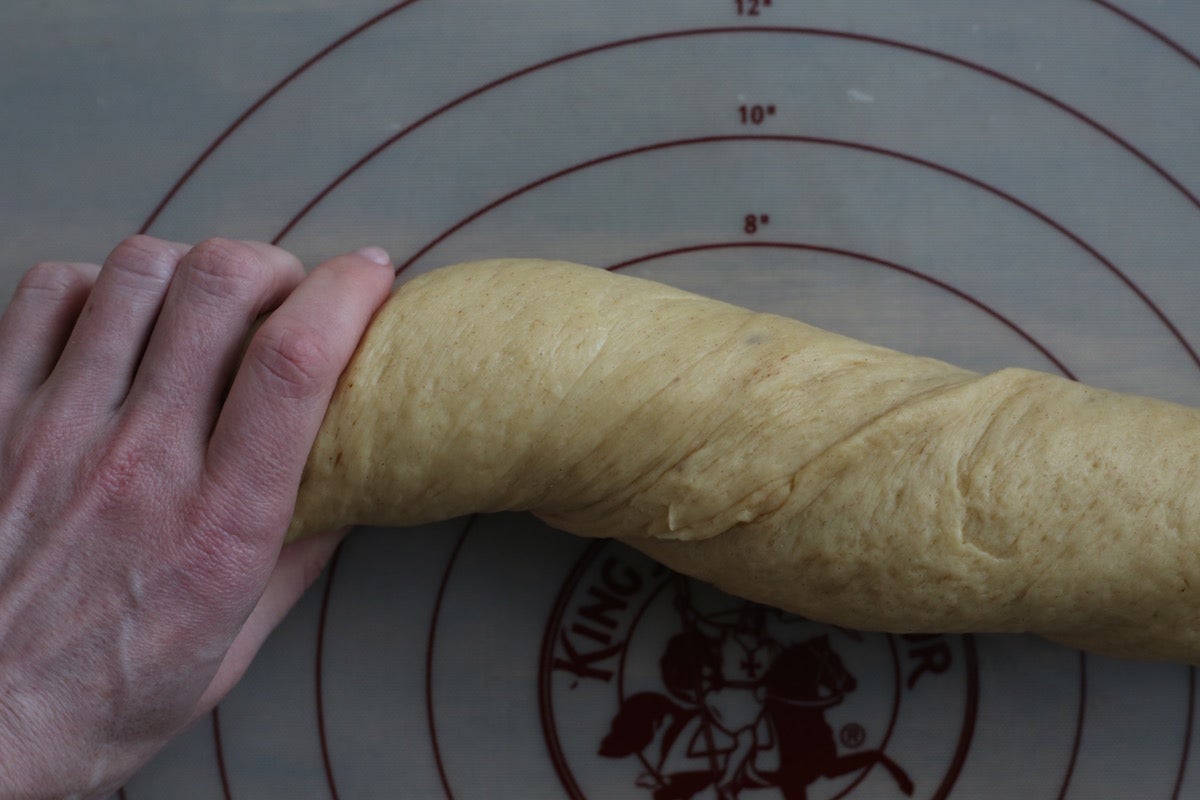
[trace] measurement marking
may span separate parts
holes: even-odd
[[[1176,326],[1145,292],[1110,260],[1072,231],[1043,212],[1013,195],[989,183],[950,167],[909,154],[863,143],[819,137],[773,134],[740,134],[711,136],[661,142],[597,157],[557,171],[514,190],[475,211],[434,238],[398,267],[398,272],[403,271],[438,244],[456,232],[503,203],[564,176],[601,164],[646,153],[693,145],[728,142],[772,142],[810,144],[843,148],[876,154],[921,166],[970,184],[1019,208],[1047,225],[1085,251],[1114,275],[1151,311],[1184,349],[1193,363],[1200,369],[1200,356]]]
[[[739,118],[742,125],[751,125],[758,126],[764,124],[767,118],[776,115],[776,107],[774,104],[764,105],[757,104],[755,105],[743,105],[739,106]]]
[[[772,0],[734,0],[737,15],[742,16],[755,17],[760,16],[765,9],[772,7]]]
[[[770,216],[767,214],[746,214],[743,219],[743,232],[748,235],[753,235],[757,233],[760,227],[768,226],[770,222]]]
[[[480,95],[500,86],[546,68],[605,51],[650,42],[695,36],[734,34],[769,34],[806,35],[854,41],[902,50],[944,61],[995,79],[1029,94],[1068,114],[1113,142],[1150,168],[1200,211],[1200,199],[1173,175],[1128,141],[1090,117],[1062,101],[1030,85],[992,69],[956,56],[914,44],[869,35],[821,29],[794,27],[753,27],[737,26],[664,32],[601,44],[542,61],[486,83],[442,105],[386,139],[357,160],[310,199],[284,226],[271,241],[277,244],[330,193],[382,152],[428,122]],[[1200,367],[1200,357],[1195,361]]]

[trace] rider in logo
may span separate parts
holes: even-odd
[[[766,633],[766,608],[752,603],[744,603],[733,626],[697,614],[689,602],[680,606],[685,628],[699,631],[709,642],[709,647],[720,654],[719,669],[702,677],[702,700],[706,720],[733,740],[732,750],[727,754],[724,769],[716,786],[719,800],[731,800],[743,786],[763,787],[771,784],[758,774],[753,761],[753,755],[770,741],[770,733],[765,724],[765,689],[762,682],[767,670],[781,649],[780,643]]]

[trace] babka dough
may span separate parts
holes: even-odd
[[[306,467],[289,536],[295,538],[343,524],[412,525],[477,512],[526,509],[561,530],[585,536],[618,538],[671,567],[737,595],[840,626],[893,632],[1033,631],[1057,641],[1110,654],[1200,663],[1200,411],[1175,404],[1100,390],[1043,373],[1013,368],[987,375],[869,345],[781,317],[758,313],[641,279],[556,261],[494,260],[438,269],[405,283],[380,311],[339,383]]]

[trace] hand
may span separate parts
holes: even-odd
[[[282,547],[302,469],[338,377],[394,279],[385,253],[369,250],[333,259],[307,275],[296,257],[271,245],[212,240],[193,247],[137,236],[118,245],[103,266],[43,263],[27,273],[0,320],[0,797],[106,796],[192,721],[212,708],[238,680],[265,638],[319,572],[340,539],[336,533]],[[246,339],[259,315],[273,310],[247,344]]]

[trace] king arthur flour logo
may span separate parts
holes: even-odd
[[[648,800],[826,800],[854,796],[943,798],[948,796],[962,766],[973,730],[978,688],[974,647],[970,637],[862,633],[823,625],[731,597],[673,573],[621,546],[601,541],[587,551],[564,584],[545,631],[539,672],[542,727],[559,780],[572,798],[644,797]]]

